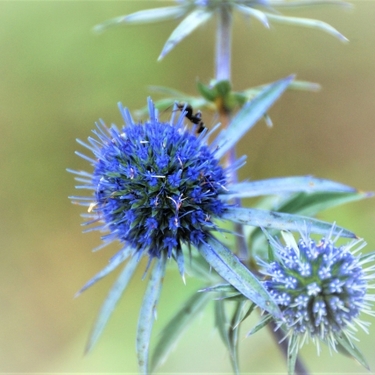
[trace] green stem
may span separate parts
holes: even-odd
[[[223,80],[231,81],[231,56],[232,34],[232,15],[231,8],[223,5],[219,10],[217,29],[216,51],[215,66],[215,77],[217,82]],[[240,224],[235,224],[234,231],[239,234],[236,239],[237,245],[237,254],[243,262],[247,263],[248,259],[248,252],[242,225]],[[224,127],[227,127],[230,121],[230,115],[220,102],[218,108],[221,122]],[[233,147],[228,153],[226,162],[228,166],[232,165],[236,159],[236,151]],[[238,182],[238,176],[237,171],[233,171],[229,182],[234,183]],[[234,204],[241,207],[241,199],[235,199]]]

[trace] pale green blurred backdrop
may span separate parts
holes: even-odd
[[[206,82],[212,77],[212,60],[214,23],[208,23],[180,45],[160,63],[155,62],[165,41],[176,22],[114,29],[98,37],[90,31],[94,25],[109,18],[144,8],[166,4],[158,1],[53,1],[4,2],[0,2],[0,107],[1,219],[0,358],[0,372],[123,372],[136,372],[135,345],[136,321],[145,282],[141,281],[142,271],[136,276],[99,343],[90,355],[83,357],[85,342],[96,313],[115,275],[111,275],[78,299],[73,299],[74,293],[96,272],[105,265],[115,247],[93,254],[90,250],[100,242],[98,233],[81,235],[81,208],[70,204],[66,196],[75,194],[73,178],[64,168],[86,168],[87,163],[74,155],[77,145],[74,138],[86,139],[97,119],[101,117],[107,122],[122,122],[116,106],[119,100],[134,110],[143,106],[148,94],[147,85],[171,86],[194,94],[196,78]],[[321,18],[340,30],[351,42],[344,44],[322,32],[277,25],[268,30],[258,23],[237,17],[234,34],[233,81],[237,90],[264,83],[295,73],[302,79],[318,82],[324,87],[320,93],[288,92],[270,112],[275,126],[269,130],[262,122],[241,142],[239,154],[248,153],[248,163],[240,175],[254,179],[276,176],[311,174],[336,180],[366,190],[375,190],[375,131],[375,1],[356,1],[352,10],[329,6],[313,10],[303,9],[288,14]],[[200,373],[230,372],[228,356],[214,329],[210,313],[201,316],[191,331],[185,336],[161,371],[173,373],[191,372]],[[250,373],[286,373],[283,358],[265,330],[248,339],[241,339],[241,366]],[[375,199],[325,212],[321,217],[349,228],[368,241],[368,250],[375,250]],[[190,278],[185,287],[176,272],[171,271],[165,282],[154,333],[158,332],[180,301],[199,284]],[[315,373],[364,373],[353,361],[337,355],[330,357],[326,349],[318,359],[311,344],[303,353],[308,364]],[[375,325],[369,337],[360,332],[360,346],[374,369]],[[205,123],[211,127],[215,120],[205,113]]]

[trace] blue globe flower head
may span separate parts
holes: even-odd
[[[182,116],[174,123],[160,122],[155,116],[153,108],[150,109],[150,120],[142,124],[133,122],[128,112],[120,108],[123,113],[126,125],[120,130],[113,126],[110,130],[102,122],[94,133],[98,139],[89,138],[89,148],[96,157],[92,162],[94,168],[88,188],[94,190],[94,200],[91,206],[92,220],[99,220],[104,223],[97,229],[109,231],[110,235],[102,237],[106,244],[116,239],[132,249],[139,256],[146,254],[151,258],[160,258],[163,252],[168,257],[178,259],[183,244],[197,246],[206,238],[207,234],[218,229],[214,221],[224,213],[228,204],[219,199],[219,195],[226,193],[226,172],[215,157],[214,152],[206,144],[206,132],[197,138],[193,130],[184,125]]]
[[[359,238],[343,246],[336,246],[337,238],[332,239],[332,232],[317,242],[310,238],[308,230],[300,232],[301,237],[297,244],[292,235],[284,234],[286,246],[271,238],[271,244],[275,252],[276,260],[268,264],[262,261],[263,272],[267,277],[264,284],[283,312],[283,319],[278,321],[278,328],[282,327],[288,334],[297,337],[298,347],[310,338],[317,344],[318,352],[320,351],[319,340],[326,342],[330,348],[335,350],[343,335],[351,342],[357,330],[356,324],[367,332],[368,323],[362,321],[359,317],[362,312],[375,316],[371,306],[375,299],[373,294],[367,292],[374,287],[373,280],[375,267],[373,263],[375,259],[375,254],[364,256],[357,253],[367,244]],[[368,262],[373,265],[367,266]]]

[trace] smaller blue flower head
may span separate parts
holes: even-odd
[[[374,300],[374,296],[367,293],[369,286],[369,281],[373,278],[374,266],[364,268],[364,264],[375,260],[375,255],[361,257],[354,254],[366,245],[362,240],[356,240],[344,246],[335,246],[335,241],[330,239],[330,235],[316,243],[305,233],[301,233],[301,238],[297,243],[290,237],[286,239],[287,244],[284,246],[276,241],[272,242],[277,259],[269,264],[262,262],[267,279],[264,284],[283,312],[284,320],[279,322],[279,327],[283,326],[288,332],[301,338],[300,344],[310,337],[317,343],[319,338],[329,344],[330,348],[335,349],[338,334],[344,333],[349,339],[354,336],[356,324],[366,329],[366,324],[359,319],[359,314],[363,312],[373,315],[370,302]],[[353,247],[357,247],[354,253],[350,251]]]

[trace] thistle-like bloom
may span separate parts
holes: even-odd
[[[278,326],[286,330],[289,336],[295,336],[295,350],[310,338],[316,343],[319,352],[319,340],[325,341],[335,351],[337,344],[342,345],[346,342],[353,346],[352,340],[357,330],[356,325],[362,327],[367,333],[367,323],[362,321],[359,317],[362,312],[373,315],[372,304],[375,299],[374,295],[367,292],[374,287],[373,281],[375,268],[374,264],[375,254],[361,256],[358,252],[367,244],[359,238],[343,246],[336,245],[331,233],[317,242],[310,238],[309,233],[302,231],[300,239],[297,244],[292,236],[285,236],[286,246],[271,238],[271,244],[274,248],[276,260],[268,264],[262,262],[267,279],[264,283],[266,287],[283,312],[283,320],[278,321]]]
[[[137,256],[148,255],[150,259],[160,258],[164,252],[167,257],[176,259],[183,276],[182,244],[197,246],[206,239],[207,234],[218,229],[213,219],[221,217],[230,205],[217,198],[221,194],[226,194],[226,172],[220,165],[213,152],[202,140],[206,136],[197,137],[183,125],[182,116],[175,124],[159,122],[156,118],[151,107],[151,120],[143,124],[134,123],[127,112],[122,110],[127,125],[121,131],[115,128],[107,129],[102,123],[94,133],[100,141],[89,139],[96,158],[91,182],[95,192],[95,205],[91,207],[94,218],[100,217],[110,235],[103,240],[108,243],[114,238],[132,248]]]
[[[134,122],[128,110],[119,105],[125,124],[120,130],[114,125],[109,129],[102,121],[94,132],[96,138],[89,137],[89,144],[77,141],[93,153],[94,158],[78,153],[93,166],[93,172],[71,171],[77,175],[76,180],[84,183],[76,188],[93,190],[93,195],[86,197],[72,197],[73,202],[87,206],[89,212],[84,216],[89,218],[85,225],[100,224],[89,229],[104,231],[102,247],[118,240],[122,245],[121,250],[111,258],[109,264],[86,284],[79,293],[85,290],[125,262],[125,266],[105,300],[87,347],[89,351],[100,335],[110,315],[129,282],[141,258],[147,256],[152,267],[150,278],[141,309],[137,334],[137,347],[139,364],[142,372],[147,373],[148,346],[157,303],[167,260],[173,258],[177,263],[180,273],[184,274],[184,248],[195,247],[217,273],[235,287],[238,291],[274,316],[280,318],[280,310],[259,280],[216,238],[215,233],[221,233],[217,220],[226,220],[247,225],[288,230],[296,230],[302,222],[309,222],[313,231],[319,233],[326,231],[331,225],[317,220],[295,215],[232,206],[229,201],[234,198],[307,191],[326,191],[353,192],[353,188],[330,181],[313,178],[309,176],[281,178],[234,184],[227,183],[230,175],[244,163],[245,158],[241,158],[227,169],[220,166],[220,159],[256,122],[287,87],[293,78],[288,77],[264,88],[254,100],[237,114],[227,129],[220,132],[209,145],[208,138],[217,127],[210,132],[206,129],[197,136],[196,129],[185,126],[184,112],[177,117],[174,110],[170,122],[160,122],[153,104],[149,99],[149,120],[143,124]],[[338,228],[343,236],[354,237],[351,232]]]

